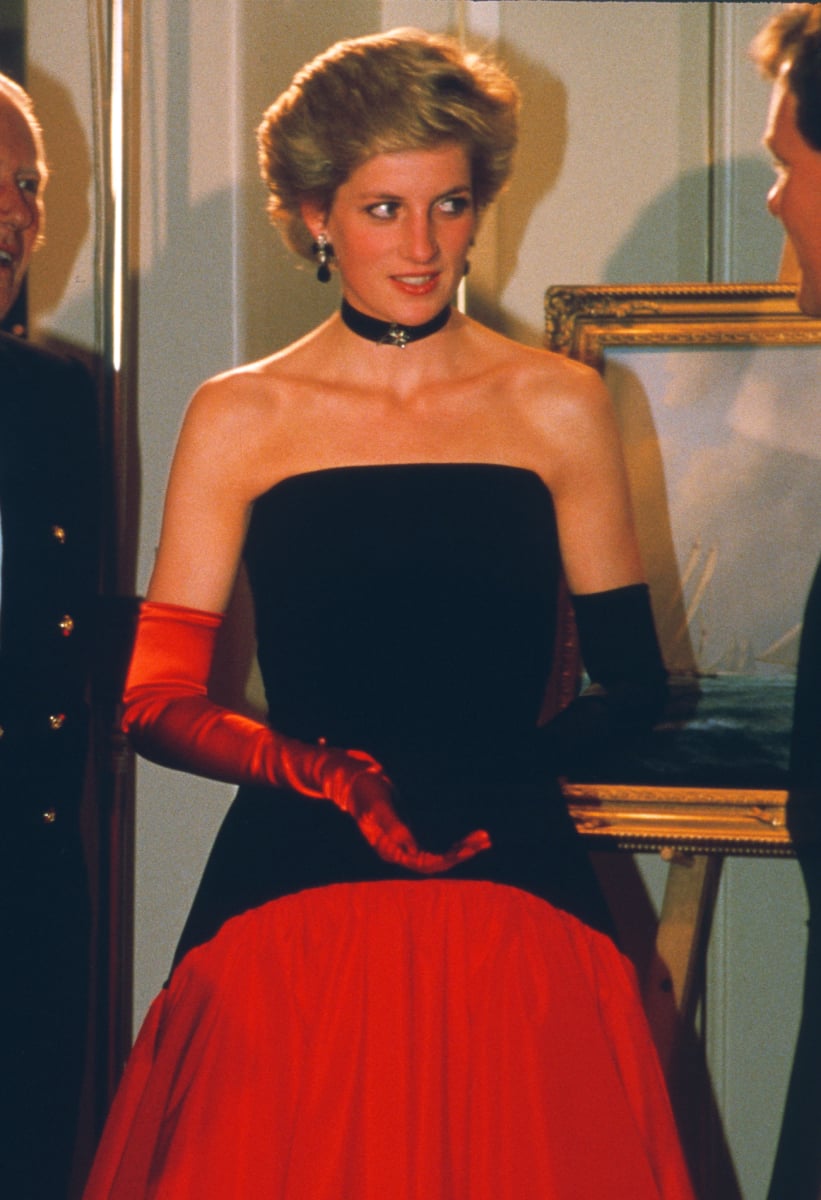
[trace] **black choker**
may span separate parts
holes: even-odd
[[[449,319],[451,309],[449,304],[427,322],[419,325],[404,325],[380,320],[362,313],[343,298],[341,305],[341,316],[345,325],[357,335],[380,345],[391,345],[403,348],[408,344],[425,338],[442,329]]]

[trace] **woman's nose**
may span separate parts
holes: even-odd
[[[437,242],[432,223],[428,217],[420,218],[410,221],[407,233],[406,251],[409,257],[418,262],[429,262],[437,253]]]

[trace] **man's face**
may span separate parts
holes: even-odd
[[[797,299],[802,311],[810,315],[821,316],[821,152],[807,142],[796,126],[797,100],[782,74],[773,87],[768,121],[764,142],[772,155],[777,178],[768,194],[767,201],[769,211],[781,221],[792,243],[800,270]]]
[[[36,147],[27,122],[14,103],[0,93],[0,320],[4,319],[19,293],[40,229],[41,212],[38,194],[41,184]]]

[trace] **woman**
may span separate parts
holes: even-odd
[[[167,987],[148,1015],[115,1106],[86,1197],[408,1198],[691,1197],[662,1083],[630,972],[607,933],[609,919],[552,774],[585,737],[638,727],[651,718],[664,686],[608,394],[593,371],[496,335],[451,308],[481,214],[506,179],[515,142],[518,94],[505,73],[447,40],[406,30],[340,43],[303,69],[266,115],[258,134],[272,217],[292,246],[342,282],[342,311],[286,350],[205,383],[189,406],[172,469],[159,555],[143,612],[126,693],[126,723],[139,750],[159,762],[243,785],[213,848]],[[270,727],[218,708],[206,695],[212,648],[243,552],[251,578]],[[588,671],[602,687],[536,732],[551,656],[560,561],[575,600]]]

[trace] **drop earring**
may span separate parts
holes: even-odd
[[[317,260],[317,270],[316,277],[319,282],[324,283],[329,282],[331,277],[330,262],[333,256],[333,249],[328,240],[327,236],[324,232],[320,232],[317,236],[316,242],[314,243],[313,250]]]

